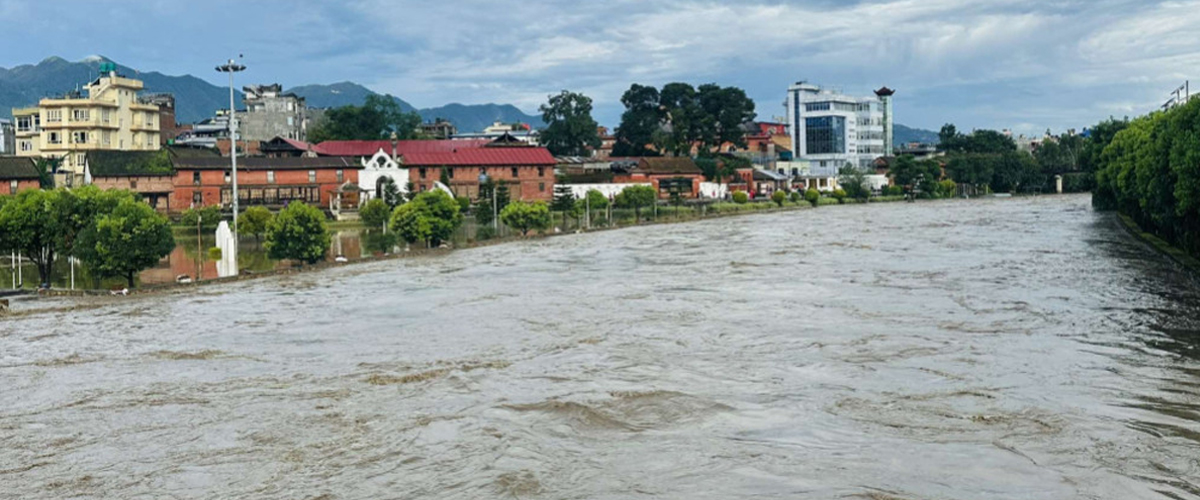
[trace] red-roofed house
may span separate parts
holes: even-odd
[[[552,199],[555,179],[554,170],[557,162],[547,149],[538,147],[486,146],[470,148],[455,148],[449,151],[433,152],[416,152],[402,155],[402,165],[408,169],[409,180],[419,192],[431,190],[442,177],[442,170],[446,171],[449,187],[456,195],[476,199],[479,195],[480,174],[485,174],[494,181],[507,183],[512,199],[529,201]]]

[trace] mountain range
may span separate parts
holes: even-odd
[[[77,62],[71,62],[59,57],[50,57],[35,65],[21,65],[10,69],[0,68],[0,117],[11,117],[11,109],[35,105],[41,98],[58,96],[70,91],[81,89],[97,77],[100,64],[113,61],[102,56],[91,56]],[[194,123],[212,117],[218,109],[228,109],[228,87],[220,87],[190,75],[173,76],[151,71],[144,72],[117,63],[117,73],[144,81],[146,92],[174,94],[176,101],[176,118],[179,123]],[[495,121],[530,123],[536,127],[542,125],[541,117],[526,114],[513,105],[499,104],[465,105],[456,103],[434,108],[418,109],[399,98],[393,97],[404,111],[416,111],[426,120],[444,118],[455,124],[460,132],[481,131]],[[343,82],[330,85],[307,85],[295,87],[287,90],[305,98],[309,106],[326,108],[362,104],[373,91],[352,82]],[[235,95],[235,105],[241,107],[242,94],[239,90]]]
[[[11,108],[35,105],[40,99],[79,89],[97,77],[100,64],[113,61],[102,56],[91,56],[77,62],[70,62],[59,57],[50,57],[35,65],[21,65],[10,69],[0,68],[0,117],[11,117]],[[176,99],[176,118],[179,123],[193,123],[212,117],[217,110],[228,108],[228,87],[219,87],[192,75],[172,76],[153,71],[143,72],[117,63],[118,73],[142,80],[148,93],[172,93]],[[511,104],[489,104],[469,105],[454,103],[432,108],[418,109],[399,97],[392,97],[404,111],[416,111],[426,122],[441,118],[453,122],[460,132],[479,132],[496,121],[528,123],[536,127],[544,126],[540,116],[526,114]],[[310,107],[331,108],[349,105],[361,105],[368,95],[377,93],[357,83],[347,81],[326,85],[316,84],[293,87],[287,90],[305,98]],[[937,132],[895,124],[895,144],[905,144],[910,142],[937,143]],[[235,92],[236,106],[241,106],[242,93]]]

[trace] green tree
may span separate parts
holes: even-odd
[[[299,201],[293,201],[267,223],[265,247],[270,258],[278,260],[287,259],[313,264],[324,258],[330,246],[331,236],[327,228],[325,215],[321,210]]]
[[[654,142],[659,151],[676,156],[691,156],[693,147],[701,138],[706,116],[700,104],[697,92],[690,84],[676,82],[665,85],[659,94],[659,107],[663,110],[664,126],[658,130],[654,137]]]
[[[771,197],[772,201],[776,203],[778,207],[782,207],[784,203],[787,199],[787,193],[781,190],[777,190],[772,193]]]
[[[223,218],[220,207],[212,205],[199,208],[192,208],[186,209],[181,215],[179,224],[186,227],[195,228],[199,222],[201,230],[205,232],[214,232]]]
[[[549,209],[562,213],[563,223],[564,230],[567,224],[567,216],[575,214],[576,204],[576,199],[570,186],[562,183],[556,183],[554,190],[554,196]]]
[[[394,180],[390,177],[385,177],[383,181],[382,192],[382,201],[386,204],[389,209],[389,212],[401,204],[405,202],[405,200]]]
[[[269,209],[262,206],[251,206],[238,216],[238,231],[243,234],[253,235],[258,243],[261,241],[261,237],[266,231],[269,223],[273,216]]]
[[[750,99],[742,89],[734,87],[721,87],[715,84],[704,84],[697,89],[697,98],[703,114],[698,121],[698,135],[704,151],[717,151],[723,144],[728,143],[743,149],[747,147],[743,125],[754,120],[756,116],[754,101]]]
[[[578,201],[577,204],[582,206],[582,208],[589,212],[589,216],[595,213],[604,212],[610,204],[608,197],[598,190],[594,189],[589,189],[584,198]],[[587,222],[591,224],[591,219]]]
[[[458,202],[441,190],[434,190],[419,194],[411,201],[397,208],[391,217],[391,228],[410,244],[420,241],[425,241],[432,247],[439,247],[442,242],[450,239],[463,220]]]
[[[599,125],[591,115],[593,108],[592,100],[583,94],[563,90],[560,94],[547,97],[549,102],[540,107],[543,120],[547,125],[540,135],[540,143],[554,155],[589,156],[591,151],[602,146],[598,131]]]
[[[60,205],[61,190],[26,190],[20,192],[5,204],[0,214],[0,239],[4,240],[4,247],[20,252],[34,263],[38,271],[40,284],[49,284],[52,276],[52,267],[62,232],[62,220],[56,212]]]
[[[839,183],[849,198],[860,200],[865,200],[869,198],[871,194],[865,173],[861,169],[857,168],[850,164],[845,164],[839,171]]]
[[[620,124],[616,130],[615,137],[616,141],[612,154],[619,157],[657,156],[656,152],[649,150],[647,146],[654,143],[655,133],[659,131],[664,117],[659,103],[660,95],[656,87],[634,84],[622,95],[621,102],[626,108],[621,117]]]
[[[616,197],[615,201],[617,206],[623,208],[632,208],[635,212],[635,218],[640,222],[640,209],[651,206],[657,201],[657,192],[652,186],[644,185],[635,185],[624,188]]]
[[[35,168],[37,169],[39,178],[39,187],[42,189],[53,189],[55,186],[54,177],[54,173],[58,168],[62,162],[62,158],[37,158],[35,161]]]
[[[804,194],[804,199],[810,203],[814,207],[818,206],[821,195],[817,189],[813,188],[808,188]]]
[[[551,216],[549,207],[543,202],[534,202],[530,203],[518,201],[509,204],[500,214],[501,220],[508,226],[521,232],[523,236],[528,234],[532,230],[544,231],[551,226]]]
[[[917,161],[910,155],[899,156],[890,169],[890,173],[897,185],[906,186],[915,192],[932,193],[936,191],[936,183],[941,179],[941,166],[936,160],[925,160]]]
[[[416,112],[404,112],[396,99],[389,95],[384,96],[373,94],[368,96],[362,106],[349,105],[329,110],[321,124],[309,132],[309,139],[313,142],[320,142],[332,140],[378,140],[388,138],[394,132],[399,140],[416,139],[422,119]]]
[[[168,220],[145,203],[126,199],[109,213],[98,216],[93,224],[81,233],[75,250],[79,258],[95,273],[104,277],[124,277],[130,289],[135,287],[135,277],[138,272],[153,266],[174,249],[175,243]]]

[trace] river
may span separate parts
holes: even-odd
[[[220,285],[158,296],[96,299],[76,308],[66,299],[14,303],[16,310],[44,309],[0,321],[0,498],[287,498],[291,499],[462,498],[624,498],[1127,499],[1200,499],[1200,290],[1195,279],[1127,235],[1112,215],[1092,212],[1087,195],[833,207],[551,238]]]

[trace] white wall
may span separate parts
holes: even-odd
[[[729,192],[728,185],[723,183],[701,182],[699,190],[701,197],[721,199],[725,198]]]
[[[613,198],[625,188],[631,186],[652,186],[652,183],[629,183],[621,184],[606,183],[602,184],[565,184],[571,188],[573,196],[579,199],[585,197],[587,192],[591,190],[596,190],[600,192],[610,199]]]

